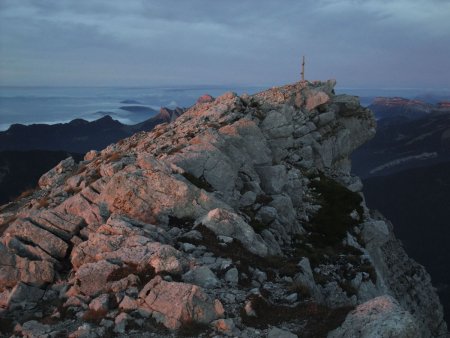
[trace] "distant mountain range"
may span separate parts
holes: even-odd
[[[418,118],[412,118],[396,116],[391,118],[385,118],[378,121],[377,134],[373,139],[355,151],[352,156],[353,170],[356,174],[362,177],[367,177],[391,174],[399,171],[416,167],[429,165],[450,160],[450,108],[446,113],[444,108],[441,112],[436,112],[428,113]]]
[[[76,119],[68,123],[51,125],[43,124],[24,125],[14,124],[6,131],[0,133],[0,204],[6,203],[17,196],[26,189],[31,189],[35,187],[40,176],[56,165],[60,161],[70,156],[74,157],[77,161],[82,159],[84,153],[90,150],[100,150],[111,144],[140,131],[150,131],[158,124],[171,122],[184,113],[185,109],[179,108],[172,109],[166,108],[161,108],[159,114],[147,120],[135,125],[125,125],[115,120],[109,116],[105,116],[97,120],[90,122],[80,119]]]
[[[7,130],[0,133],[0,151],[10,150],[43,150],[64,151],[78,153],[84,153],[93,149],[97,150],[102,149],[108,145],[133,134],[140,131],[149,131],[159,124],[172,121],[183,113],[185,109],[179,108],[172,109],[166,108],[161,108],[159,113],[151,118],[135,125],[125,125],[107,115],[97,120],[91,122],[81,119],[75,119],[68,123],[62,123],[49,125],[45,124],[36,124],[30,125],[14,124]]]
[[[446,320],[450,320],[450,253],[447,248],[450,240],[450,103],[444,102],[435,105],[427,104],[421,101],[396,98],[375,100],[370,107],[379,118],[376,135],[373,139],[355,151],[352,157],[352,171],[363,179],[364,193],[369,208],[377,209],[392,222],[396,235],[401,239],[408,254],[425,266],[431,275],[445,309]]]
[[[54,151],[31,150],[27,151],[0,151],[0,205],[8,202],[13,199],[26,190],[34,189],[40,176],[52,168],[62,160],[71,156],[77,161],[81,160],[83,156],[80,154],[71,153],[63,151]]]
[[[434,104],[418,99],[409,99],[398,97],[376,97],[368,107],[374,112],[377,119],[400,117],[411,119],[419,118],[431,113],[450,113],[450,102],[444,101]]]
[[[450,254],[448,247],[450,239],[450,162],[437,164],[405,170],[391,175],[375,177],[364,180],[364,193],[368,207],[380,210],[393,224],[396,235],[401,239],[408,254],[425,266],[430,273],[446,310],[446,320],[450,320]]]

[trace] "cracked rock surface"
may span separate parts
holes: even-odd
[[[394,236],[390,222],[365,206],[359,178],[350,174],[350,153],[374,135],[376,125],[372,113],[359,105],[357,97],[334,94],[335,81],[313,82],[304,81],[265,91],[251,96],[226,93],[217,98],[205,96],[173,122],[157,126],[152,132],[141,132],[97,152],[90,151],[79,164],[68,158],[42,176],[33,195],[0,207],[0,335],[22,337],[172,337],[176,336],[201,337],[392,337],[443,337],[447,332],[440,303],[424,268],[410,259]]]

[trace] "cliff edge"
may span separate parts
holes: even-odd
[[[350,153],[374,135],[376,125],[371,111],[360,106],[357,97],[334,94],[335,81],[303,82],[275,88],[250,96],[227,93],[215,99],[206,95],[171,124],[158,125],[152,132],[141,132],[99,151],[90,151],[78,165],[69,157],[40,178],[40,188],[27,197],[0,208],[0,311],[2,333],[20,336],[139,336],[148,331],[169,338],[174,330],[180,335],[206,337],[215,334],[249,337],[318,337],[392,337],[439,337],[447,333],[440,303],[426,271],[408,257],[394,236],[389,222],[365,206],[360,178],[350,175]]]

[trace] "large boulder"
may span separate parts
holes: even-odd
[[[242,243],[244,247],[254,254],[261,256],[267,256],[268,252],[268,247],[260,235],[256,234],[252,227],[245,222],[242,217],[228,210],[216,208],[212,210],[206,215],[195,222],[206,227],[212,231],[218,236],[225,236],[230,237]]]
[[[54,271],[53,264],[47,261],[31,260],[27,258],[16,255],[8,249],[5,245],[0,242],[0,290],[4,288],[10,288],[17,284],[19,281],[26,283],[39,286],[53,281],[55,273]]]
[[[356,337],[365,338],[372,338],[376,337],[383,338],[388,338],[392,337],[401,338],[414,338],[418,337],[418,328],[415,323],[414,317],[408,312],[402,309],[396,300],[389,296],[385,295],[370,300],[360,305],[354,310],[348,314],[343,324],[338,328],[328,334],[328,338],[352,338]]]
[[[71,257],[72,263],[75,269],[87,263],[91,263],[101,260],[106,260],[118,262],[125,264],[133,268],[137,272],[152,268],[158,273],[163,272],[174,274],[180,274],[187,268],[187,261],[179,251],[169,245],[154,242],[143,236],[136,235],[132,236],[112,235],[108,236],[103,234],[94,233],[89,235],[89,240],[82,243],[74,248]]]
[[[186,283],[170,282],[166,282],[159,275],[147,283],[139,295],[140,306],[141,310],[146,310],[150,312],[154,318],[165,326],[170,329],[177,329],[184,325],[196,324],[208,324],[214,320],[223,317],[224,313],[223,307],[219,300],[213,300],[198,286]]]
[[[60,162],[56,167],[55,167],[46,173],[40,178],[38,183],[40,187],[44,189],[48,189],[52,187],[56,187],[62,185],[67,177],[71,174],[76,167],[75,160],[71,157],[70,157]]]

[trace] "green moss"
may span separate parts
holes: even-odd
[[[342,244],[348,232],[356,237],[359,243],[364,246],[361,239],[354,231],[363,215],[363,210],[361,206],[362,200],[360,195],[349,190],[335,181],[321,174],[318,180],[311,177],[310,187],[314,189],[316,202],[322,207],[311,218],[309,223],[304,225],[307,233],[293,237],[292,243],[295,257],[307,257],[313,268],[325,263],[340,266],[339,275],[345,280],[350,280],[354,278],[357,272],[367,272],[374,283],[376,282],[376,273],[370,262],[363,259],[363,252],[357,248]],[[316,282],[323,285],[330,281],[327,277],[320,274],[314,274]],[[349,285],[342,285],[342,287],[350,297],[357,291]],[[359,216],[356,220],[349,215],[356,209]]]
[[[275,279],[277,273],[282,276],[289,276],[293,277],[296,273],[300,272],[300,268],[298,266],[298,259],[295,257],[286,257],[276,256],[262,257],[251,253],[239,240],[234,240],[230,243],[226,245],[218,242],[216,234],[205,226],[201,224],[195,228],[202,234],[202,240],[198,241],[193,239],[187,241],[197,245],[201,244],[207,247],[208,251],[213,252],[216,256],[233,259],[232,260],[240,272],[244,272],[247,276],[251,276],[250,267],[259,269],[267,274],[269,280]],[[243,286],[250,286],[251,278],[244,280],[240,278],[239,283]]]
[[[350,297],[357,294],[357,290],[347,281],[345,282],[340,282],[339,285],[344,292],[346,293],[348,297]]]
[[[250,220],[249,225],[253,228],[255,232],[260,233],[265,229],[267,229],[268,226],[260,221],[256,219],[251,219],[251,222]]]
[[[259,194],[255,200],[255,204],[260,204],[259,208],[253,210],[253,206],[243,207],[245,208],[240,208],[240,211],[246,214],[250,219],[249,224],[257,233],[261,233],[263,230],[268,228],[268,225],[264,223],[257,219],[256,218],[256,214],[259,209],[260,209],[261,205],[265,206],[266,205],[273,201],[273,198],[269,196],[264,194]]]
[[[258,195],[255,201],[255,203],[261,204],[263,205],[267,205],[273,201],[273,198],[271,196],[263,194],[259,194],[261,195]]]
[[[202,176],[199,178],[190,173],[186,172],[185,172],[181,175],[184,177],[191,183],[200,189],[202,189],[208,192],[212,192],[214,191],[213,187],[209,184],[203,176]]]
[[[262,297],[257,295],[251,295],[247,300],[251,302],[252,308],[256,312],[257,317],[248,316],[243,308],[241,314],[242,321],[245,325],[260,328],[265,328],[269,325],[277,325],[281,323],[285,323],[291,321],[303,321],[306,323],[299,336],[302,337],[326,337],[328,332],[341,325],[347,315],[354,307],[344,307],[332,309],[325,306],[310,302],[303,303],[293,307],[275,304],[268,301]]]
[[[354,226],[358,225],[358,221],[352,218],[349,214],[356,209],[361,218],[363,211],[361,205],[362,199],[359,194],[351,191],[335,181],[321,174],[320,180],[314,180],[310,183],[310,187],[316,190],[317,195],[317,199],[321,207],[318,212],[314,215],[306,226],[307,230],[311,232],[310,238],[310,242],[316,247],[334,246],[342,242],[346,235],[347,231],[351,231]]]

